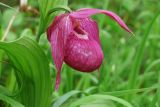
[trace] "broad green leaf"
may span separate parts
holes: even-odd
[[[54,103],[52,107],[59,107],[66,101],[71,97],[76,94],[79,94],[80,92],[81,91],[74,90],[72,91],[71,91],[58,98],[58,100]]]
[[[0,93],[0,100],[1,100],[8,103],[9,104],[13,107],[25,107],[25,106],[13,99],[5,95]]]
[[[51,80],[49,70],[49,64],[46,56],[42,50],[38,45],[37,43],[30,39],[26,37],[24,37],[15,41],[6,43],[4,42],[0,42],[0,49],[3,49],[7,54],[10,59],[11,64],[20,72],[23,82],[23,85],[21,82],[18,78],[20,78],[21,77],[17,77],[17,81],[20,88],[22,85],[22,88],[19,95],[20,102],[26,106],[24,107],[50,107],[51,101]]]
[[[97,95],[99,94],[95,95],[97,94],[93,95],[87,96],[77,100],[78,101],[74,101],[74,102],[70,104],[70,107],[76,107],[84,104],[88,104],[93,102],[94,101],[100,100],[104,100],[104,104],[106,101],[112,100],[110,101],[114,101],[123,105],[126,107],[133,107],[131,104],[124,100],[120,98],[108,95],[99,95],[101,94]]]

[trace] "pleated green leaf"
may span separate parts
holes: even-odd
[[[49,70],[49,64],[46,56],[42,50],[38,45],[37,43],[30,39],[26,37],[21,38],[13,42],[6,43],[4,42],[0,42],[0,49],[3,49],[7,54],[10,59],[11,64],[18,70],[20,75],[21,75],[22,81],[21,83],[18,78],[20,78],[19,75],[15,75],[17,76],[17,80],[19,87],[22,87],[20,91],[18,98],[23,105],[25,105],[25,107],[50,107],[51,103],[51,80]]]

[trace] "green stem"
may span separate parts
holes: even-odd
[[[11,9],[17,11],[16,9],[8,5],[1,2],[0,1],[0,5]]]
[[[69,7],[59,6],[54,8],[50,10],[49,10],[47,15],[49,15],[54,12],[57,11],[62,10],[63,11],[67,11],[65,12],[71,13],[72,11]]]

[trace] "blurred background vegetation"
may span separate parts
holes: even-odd
[[[100,71],[100,76],[98,72],[99,71],[91,73],[82,73],[74,70],[64,64],[62,72],[62,78],[60,88],[58,92],[53,92],[53,107],[58,101],[62,103],[65,98],[65,103],[61,104],[60,107],[68,107],[74,102],[82,106],[79,107],[123,107],[120,103],[116,103],[122,99],[126,101],[133,105],[133,107],[160,107],[160,40],[160,16],[155,19],[153,19],[160,11],[160,0],[69,0],[68,6],[73,10],[86,7],[103,9],[112,11],[119,15],[133,32],[135,36],[129,34],[122,29],[118,24],[108,17],[101,14],[92,16],[97,22],[99,26],[100,32],[100,36],[103,50],[105,57],[102,65]],[[16,17],[5,41],[11,41],[24,35],[34,39],[37,34],[37,32],[39,21],[39,15],[29,12],[19,12]],[[15,87],[11,85],[11,81],[15,81],[15,77],[13,76],[12,67],[6,63],[1,60],[0,71],[0,84],[6,87],[11,90]],[[13,15],[16,14],[14,10],[0,5],[0,39],[3,36],[10,20]],[[51,56],[50,47],[45,32],[41,37],[40,41],[40,45],[43,49],[47,55],[50,62],[50,67],[52,78],[52,82],[54,86],[54,84],[56,73]],[[0,2],[8,5],[16,9],[19,5],[19,0],[1,0]],[[36,0],[29,0],[27,4],[39,11],[39,8]],[[106,99],[110,95],[120,98],[118,101],[114,101],[114,97],[109,100],[104,100],[100,95],[106,95]],[[8,57],[4,55],[2,60],[8,61]],[[2,107],[6,104],[0,101],[0,107]],[[78,90],[82,92],[74,91],[72,90]],[[152,20],[155,23],[151,24]],[[98,97],[93,95],[99,95]],[[94,97],[97,98],[95,101]],[[85,96],[92,96],[88,97]]]

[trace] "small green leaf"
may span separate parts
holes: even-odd
[[[5,95],[0,93],[0,100],[7,102],[9,104],[13,107],[25,107],[25,106],[13,99]]]
[[[40,35],[45,32],[48,26],[51,22],[56,14],[58,14],[62,12],[62,11],[57,12],[53,15],[48,16],[48,12],[53,8],[58,6],[62,6],[67,7],[68,3],[68,0],[38,0],[40,11],[40,22],[38,31],[37,40],[38,41],[39,41]]]

